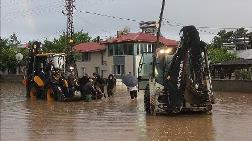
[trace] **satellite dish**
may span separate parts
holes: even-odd
[[[17,53],[15,56],[17,61],[21,61],[23,59],[23,55],[21,53]]]

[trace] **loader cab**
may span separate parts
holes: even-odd
[[[166,71],[167,73],[169,66],[170,68],[170,64],[175,52],[176,52],[176,48],[162,47],[163,48],[158,48],[156,51],[156,55],[155,74],[155,78],[156,82],[162,85],[163,85],[165,73]],[[143,91],[146,87],[151,76],[153,68],[153,52],[143,52],[141,58],[139,65],[138,72],[139,89]]]
[[[59,54],[51,53],[46,53],[42,54],[36,54],[33,58],[33,63],[31,64],[31,68],[32,72],[36,73],[37,72],[41,72],[46,73],[50,71],[53,71],[53,69],[59,70],[60,72],[65,73],[65,61],[66,55],[63,53]]]

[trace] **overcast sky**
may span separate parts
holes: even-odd
[[[200,35],[202,40],[209,42],[213,37],[221,28],[230,27],[244,27],[252,31],[252,25],[251,10],[252,0],[166,0],[166,4],[164,14],[164,18],[168,19],[171,24],[164,23],[163,27],[161,30],[162,34],[168,38],[179,40],[179,30],[181,29],[181,25],[194,25],[197,27],[209,27],[205,29],[201,28]],[[1,37],[5,38],[9,36],[13,33],[17,33],[19,39],[24,43],[30,40],[38,40],[42,41],[47,38],[51,40],[66,30],[66,17],[62,14],[62,10],[64,10],[64,0],[1,0]],[[123,29],[126,26],[130,28],[132,32],[138,32],[140,31],[138,22],[115,19],[88,14],[79,11],[86,11],[95,12],[103,14],[142,21],[158,20],[162,0],[75,0],[76,9],[74,17],[74,23],[75,31],[82,30],[89,33],[93,37],[100,35],[103,38],[115,35],[117,30]]]

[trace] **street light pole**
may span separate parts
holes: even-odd
[[[155,74],[156,60],[156,49],[160,47],[160,41],[161,27],[162,22],[163,18],[163,13],[165,5],[165,0],[163,0],[162,3],[161,11],[160,13],[158,25],[157,37],[156,44],[153,48],[153,59],[152,72],[152,76],[153,80],[155,78]]]
[[[72,52],[73,38],[74,31],[73,20],[73,13],[75,6],[74,4],[75,0],[65,0],[65,5],[66,3],[65,8],[66,8],[64,13],[67,17],[67,28],[66,32],[67,36],[67,41],[68,45],[69,45],[71,46],[67,49],[71,52]]]

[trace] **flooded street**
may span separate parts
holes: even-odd
[[[71,140],[102,141],[120,140],[129,141],[140,141],[151,140],[155,141],[194,140],[203,140],[216,141],[233,140],[248,141],[252,140],[252,93],[248,94],[242,93],[224,93],[216,92],[216,103],[213,108],[213,115],[190,115],[168,116],[146,116],[143,106],[143,93],[139,93],[139,97],[137,102],[130,102],[129,96],[124,88],[119,86],[117,89],[117,93],[114,98],[108,99],[104,99],[100,101],[84,102],[69,102],[65,103],[55,102],[49,103],[45,101],[33,101],[25,99],[25,89],[21,84],[13,83],[0,83],[1,113],[1,141],[13,141],[17,140],[32,141],[40,140],[67,141]]]

